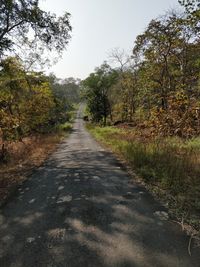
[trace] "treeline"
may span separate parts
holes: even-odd
[[[152,135],[177,135],[183,137],[191,137],[200,133],[200,17],[199,0],[193,1],[178,1],[185,9],[183,13],[172,11],[158,18],[151,21],[144,32],[137,37],[131,55],[126,55],[124,51],[119,49],[114,49],[111,53],[109,58],[111,63],[110,65],[106,62],[92,73],[83,83],[89,111],[93,121],[105,124],[113,124],[121,122],[127,122],[142,127],[140,128],[149,127]]]
[[[59,124],[64,123],[70,119],[70,112],[73,108],[73,104],[79,102],[79,88],[80,80],[71,78],[70,79],[60,80],[52,75],[49,77],[40,72],[26,71],[21,61],[15,57],[9,57],[0,62],[0,130],[1,152],[1,160],[3,160],[6,154],[6,149],[5,144],[10,141],[24,140],[22,138],[32,135],[52,132]]]
[[[70,14],[65,11],[63,15],[58,17],[54,14],[41,9],[38,1],[32,0],[11,0],[13,1],[2,0],[0,7],[0,19],[1,23],[0,28],[0,161],[4,161],[7,153],[6,146],[9,142],[18,141],[23,141],[23,138],[32,135],[49,132],[56,127],[57,124],[64,122],[68,119],[68,112],[72,106],[72,100],[77,102],[77,94],[72,97],[70,93],[66,94],[65,89],[69,92],[69,81],[55,81],[55,78],[45,76],[42,72],[34,71],[42,65],[50,63],[55,60],[55,56],[60,57],[63,51],[66,47],[71,37],[70,33],[72,29],[70,22]],[[78,81],[72,81],[70,86],[75,83],[78,92]],[[62,83],[62,89],[59,90],[60,83]],[[48,52],[51,52],[51,59]]]

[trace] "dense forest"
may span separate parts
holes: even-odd
[[[137,36],[131,55],[127,55],[122,49],[113,49],[110,54],[108,61],[98,68],[83,83],[86,89],[86,97],[88,100],[88,108],[92,118],[96,122],[102,122],[105,126],[106,123],[131,122],[143,127],[150,127],[152,134],[159,134],[167,136],[177,135],[183,137],[191,137],[200,134],[200,126],[199,122],[200,116],[200,28],[199,20],[200,16],[198,5],[199,1],[185,1],[181,4],[185,6],[185,12],[171,11],[164,15],[152,20],[143,33]],[[111,62],[110,66],[107,62]]]

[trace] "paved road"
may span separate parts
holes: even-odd
[[[46,163],[36,171],[24,185],[20,187],[16,195],[4,208],[0,214],[0,267],[153,267],[200,267],[200,254],[198,249],[193,249],[192,258],[188,254],[187,248],[189,239],[181,231],[177,225],[160,219],[153,213],[164,210],[143,188],[136,185],[120,167],[119,163],[107,152],[102,149],[90,136],[84,128],[83,121],[77,117],[73,132],[69,138],[64,141]]]

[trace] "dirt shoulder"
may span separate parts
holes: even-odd
[[[45,160],[47,159],[50,154],[54,152],[57,146],[62,140],[65,135],[60,133],[56,133],[52,134],[44,135],[39,135],[26,138],[21,142],[10,143],[7,147],[9,151],[9,157],[7,163],[1,163],[0,168],[0,207],[4,204],[9,197],[9,196],[13,194],[18,186],[24,182],[33,171],[33,170],[42,165]]]

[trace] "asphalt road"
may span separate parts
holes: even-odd
[[[192,247],[192,257],[188,253],[188,247],[189,237],[185,236],[178,225],[156,215],[158,211],[164,211],[163,207],[157,202],[141,187],[135,184],[113,156],[98,145],[84,128],[84,122],[79,118],[81,110],[76,121],[72,134],[59,146],[57,150],[42,167],[35,171],[28,181],[20,187],[15,195],[0,212],[0,267],[153,267],[200,267],[200,250]]]

